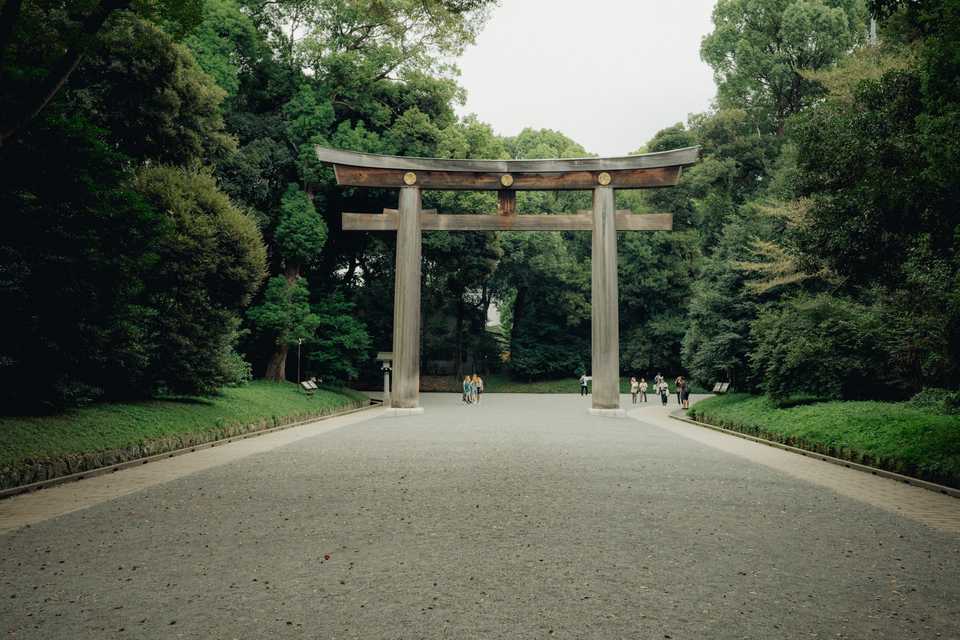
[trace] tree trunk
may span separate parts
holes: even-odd
[[[515,351],[517,333],[524,311],[526,292],[526,288],[518,288],[516,297],[514,302],[512,316],[512,323],[510,335],[510,347],[511,359]]]
[[[64,86],[86,52],[92,45],[96,35],[113,12],[127,8],[133,0],[104,0],[82,23],[79,36],[75,42],[53,66],[47,76],[41,83],[24,101],[0,127],[0,147],[32,121]]]
[[[456,340],[455,338],[456,351],[455,355],[456,361],[456,372],[458,381],[463,379],[463,367],[462,363],[463,347],[462,341],[463,327],[463,299],[461,294],[457,300],[456,329]]]
[[[284,382],[286,379],[286,363],[289,347],[286,343],[278,346],[268,363],[265,374],[265,379],[276,382]]]

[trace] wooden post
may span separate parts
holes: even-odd
[[[591,412],[604,415],[626,415],[619,407],[619,342],[616,221],[614,205],[614,189],[609,186],[594,187],[593,208],[592,264],[592,370],[593,384]]]
[[[400,189],[399,222],[397,233],[393,346],[393,391],[391,395],[391,407],[401,409],[416,409],[419,405],[419,399],[421,264],[421,232],[420,221],[421,195],[419,187],[407,186]]]
[[[498,214],[502,216],[516,216],[516,192],[512,190],[502,190],[498,192]]]

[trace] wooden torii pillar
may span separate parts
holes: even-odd
[[[393,351],[394,355],[393,410],[398,413],[419,413],[420,307],[421,232],[425,230],[464,231],[592,231],[592,414],[615,416],[625,415],[619,404],[619,335],[616,231],[672,230],[672,214],[640,214],[614,210],[614,190],[676,186],[684,168],[697,162],[699,147],[615,158],[592,158],[549,160],[453,160],[375,155],[316,147],[319,160],[333,166],[338,186],[400,189],[399,210],[386,209],[382,214],[342,213],[343,230],[397,231]],[[498,190],[498,215],[457,214],[443,215],[421,209],[421,194],[421,190]],[[516,214],[516,190],[593,190],[593,212],[522,215]]]

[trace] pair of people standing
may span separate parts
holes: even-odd
[[[463,383],[463,402],[467,404],[479,403],[484,389],[484,384],[482,379],[476,373],[472,376],[465,376]]]
[[[631,377],[630,386],[633,405],[638,403],[638,394],[643,402],[647,402],[647,396],[648,384],[643,377],[638,381],[635,377]]]

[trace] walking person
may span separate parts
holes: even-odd
[[[472,400],[471,401],[472,390],[472,386],[469,375],[464,377],[463,384],[463,395],[462,399],[465,404],[470,404]]]
[[[678,406],[682,406],[682,400],[681,395],[684,379],[682,376],[678,376],[675,381],[675,390],[677,398],[677,402]]]
[[[669,391],[669,386],[665,379],[661,379],[661,380],[658,386],[658,393],[662,402],[662,406],[666,407],[668,403]]]
[[[474,374],[472,382],[473,382],[475,394],[476,402],[478,404],[480,403],[482,392],[483,394],[483,382],[482,378],[478,374]]]
[[[588,383],[589,379],[584,372],[581,376],[579,380],[580,384],[580,395],[584,396],[588,395]]]
[[[689,404],[690,386],[688,380],[684,379],[683,389],[681,394],[682,404],[682,409],[689,409]]]
[[[630,389],[632,397],[632,404],[636,405],[639,391],[639,383],[635,377],[631,377],[630,382]]]
[[[645,404],[647,401],[647,396],[648,384],[643,377],[641,378],[639,384],[639,390],[641,399]]]

